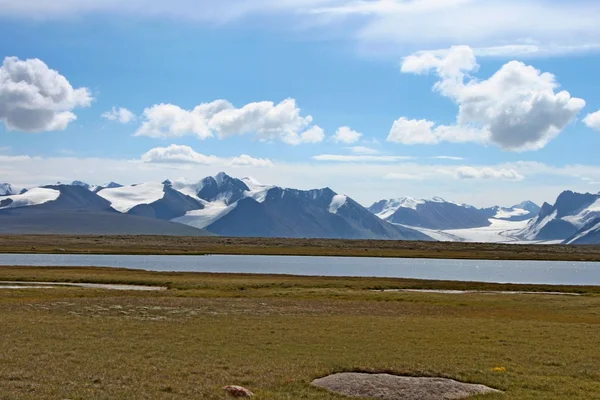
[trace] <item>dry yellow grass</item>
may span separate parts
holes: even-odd
[[[309,386],[314,378],[341,371],[385,371],[398,374],[440,376],[482,384],[507,391],[504,395],[489,395],[481,399],[600,399],[600,298],[591,287],[584,296],[510,295],[457,295],[373,292],[370,287],[398,287],[416,285],[418,281],[379,279],[314,278],[196,274],[163,274],[128,270],[36,268],[0,268],[0,279],[106,281],[121,283],[137,282],[171,286],[169,291],[148,293],[103,291],[73,288],[0,291],[0,399],[224,399],[223,385],[238,384],[252,389],[258,399],[300,399],[329,400],[342,398]],[[438,288],[446,288],[449,283],[438,283]],[[428,282],[428,287],[435,288],[437,282]]]
[[[183,255],[206,254],[293,255],[376,257],[429,258],[533,260],[600,261],[600,246],[524,245],[485,243],[416,242],[407,241],[300,239],[254,238],[202,237],[142,236],[76,236],[54,235],[13,235],[0,237],[0,253],[41,253],[144,254],[179,254]]]

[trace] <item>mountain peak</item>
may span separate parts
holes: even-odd
[[[73,186],[80,186],[85,188],[88,189],[92,186],[91,185],[85,182],[79,180],[75,180],[70,184]]]
[[[225,180],[232,180],[233,178],[224,172],[220,172],[214,176],[214,178],[218,185],[221,186]]]
[[[0,184],[0,196],[6,196],[10,195],[15,194],[11,185],[12,184],[6,183],[2,183],[4,184]]]

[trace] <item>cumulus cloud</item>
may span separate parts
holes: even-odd
[[[28,132],[38,132],[62,130],[66,129],[69,124],[77,119],[73,111],[76,107],[89,107],[93,99],[88,88],[74,89],[67,79],[56,71],[51,69],[42,61],[38,59],[21,60],[16,57],[6,57],[0,69],[0,119],[9,130]]]
[[[600,111],[596,111],[598,112],[588,114],[584,119],[584,124],[590,128],[600,131]]]
[[[154,148],[142,155],[141,160],[146,163],[159,164],[186,164],[209,165],[221,165],[241,167],[272,167],[273,163],[269,159],[261,158],[254,158],[248,155],[243,154],[238,157],[230,158],[222,158],[211,155],[205,155],[197,152],[188,146],[182,145],[173,145],[166,147],[160,147]]]
[[[338,128],[332,139],[334,142],[339,143],[351,144],[355,143],[360,140],[363,135],[347,126],[343,126]]]
[[[314,126],[300,134],[293,132],[287,134],[281,139],[286,143],[294,145],[305,144],[313,144],[322,142],[324,140],[325,136],[324,130],[318,126]]]
[[[393,123],[392,127],[388,136],[387,141],[409,145],[422,144],[428,145],[435,144],[444,141],[459,143],[470,142],[486,142],[488,135],[487,131],[469,126],[451,126],[441,125],[434,128],[435,123],[427,120],[410,120],[404,117],[402,117]]]
[[[219,161],[218,157],[204,155],[194,151],[191,147],[182,145],[171,145],[167,147],[160,147],[154,148],[143,154],[141,158],[143,162],[150,163],[190,164],[199,164],[208,165],[213,164]]]
[[[523,175],[513,169],[499,168],[497,169],[489,167],[480,167],[464,166],[456,169],[456,177],[459,179],[492,179],[515,180],[520,180],[525,179]]]
[[[256,167],[272,167],[273,163],[269,159],[263,158],[254,158],[248,155],[243,155],[234,158],[228,163],[233,166]]]
[[[458,46],[450,49],[445,56],[426,53],[405,57],[402,66],[402,72],[422,74],[434,70],[440,79],[433,88],[457,103],[459,107],[456,126],[439,126],[435,132],[430,132],[433,123],[425,121],[409,121],[403,118],[398,121],[398,132],[394,134],[394,126],[390,135],[390,141],[425,143],[433,144],[442,141],[488,141],[506,150],[519,151],[540,149],[560,133],[574,120],[585,105],[585,100],[573,97],[566,91],[555,91],[560,87],[552,73],[543,73],[533,67],[517,61],[507,63],[487,80],[480,81],[469,76],[478,69],[473,50],[466,46]]]
[[[108,120],[113,121],[117,121],[121,123],[126,124],[131,122],[135,120],[136,118],[135,114],[126,108],[122,107],[112,107],[112,109],[102,114],[101,117]]]
[[[376,149],[364,146],[351,146],[353,147],[348,147],[348,148],[352,153],[360,155],[371,155],[378,154],[380,151]]]
[[[218,100],[200,105],[191,110],[186,110],[172,104],[161,104],[153,106],[144,110],[142,124],[135,135],[161,138],[178,137],[191,134],[201,139],[217,136],[221,139],[236,135],[256,134],[260,140],[269,141],[277,139],[289,144],[296,145],[304,143],[317,143],[323,141],[324,133],[322,129],[316,125],[312,125],[312,119],[310,115],[303,117],[294,99],[287,99],[277,104],[267,101],[250,103],[240,108],[236,108],[230,103],[224,100]]]
[[[388,137],[387,140],[391,142],[407,144],[433,144],[438,143],[438,138],[433,134],[432,129],[435,123],[427,120],[409,120],[403,117],[402,117],[394,122]]]
[[[320,161],[343,162],[393,162],[413,159],[413,157],[407,156],[388,156],[380,155],[382,156],[372,155],[342,155],[324,154],[311,157],[315,160]]]

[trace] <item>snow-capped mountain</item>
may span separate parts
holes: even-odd
[[[92,232],[99,222],[95,217],[99,215],[104,216],[102,222],[110,220],[119,227],[121,220],[134,225],[133,221],[168,221],[170,231],[175,226],[185,227],[182,234],[191,234],[206,231],[221,235],[236,236],[291,237],[415,240],[432,240],[428,236],[415,230],[390,224],[378,218],[349,197],[337,194],[329,188],[310,190],[297,190],[262,184],[249,177],[238,179],[222,173],[193,182],[182,180],[143,183],[126,186],[115,184],[96,186],[80,181],[75,181],[69,185],[58,184],[34,189],[24,195],[6,196],[0,204],[0,220],[10,229],[10,220],[20,223],[33,214],[46,221],[55,221],[58,215],[68,215],[70,223],[75,212],[82,221],[93,217],[93,223],[89,222],[87,232]],[[24,227],[13,227],[21,233]],[[101,231],[106,232],[103,224]]]
[[[16,194],[12,187],[12,185],[8,183],[2,183],[4,184],[0,184],[0,196],[5,196],[12,195]]]
[[[537,216],[541,208],[536,204],[530,201],[525,201],[511,207],[502,207],[498,206],[482,209],[482,210],[488,218],[491,218],[509,221],[523,221],[531,219]]]
[[[206,235],[204,231],[159,219],[123,214],[112,208],[110,202],[81,185],[52,185],[43,187],[34,188],[22,194],[2,197],[0,201],[0,233],[18,234],[22,233],[91,234],[154,234],[195,236]]]
[[[527,240],[566,240],[577,234],[582,234],[581,229],[590,230],[589,224],[600,217],[600,195],[587,193],[583,194],[570,191],[565,191],[559,195],[554,205],[544,203],[537,217],[531,220],[525,229],[518,233],[520,237]],[[572,240],[581,240],[581,238]]]
[[[565,244],[574,244],[578,245],[589,244],[600,244],[600,218],[596,218],[583,227],[583,228],[570,238],[565,241]]]
[[[248,190],[244,198],[224,210],[221,216],[205,228],[209,231],[222,235],[235,236],[339,238],[360,239],[432,240],[427,236],[412,229],[394,226],[377,218],[366,209],[347,196],[339,195],[329,188],[304,191],[277,187],[272,187],[256,197],[256,191]]]
[[[483,211],[469,205],[459,204],[447,201],[439,197],[435,197],[431,199],[417,199],[410,197],[403,197],[396,199],[379,201],[371,206],[369,210],[380,218],[390,223],[414,227],[439,230],[472,228],[490,226],[489,216]]]

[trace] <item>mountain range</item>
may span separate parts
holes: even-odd
[[[498,206],[490,208],[479,209],[469,205],[451,202],[438,197],[430,199],[417,199],[409,197],[403,197],[398,199],[384,200],[375,203],[368,209],[380,218],[393,224],[437,230],[443,230],[466,229],[484,227],[492,225],[490,219],[494,219],[510,221],[522,221],[530,219],[536,216],[540,208],[532,202],[528,201],[507,208]]]
[[[544,203],[539,213],[518,235],[525,240],[560,240],[570,244],[583,244],[600,243],[600,194],[580,193],[565,191],[559,195],[554,205]]]
[[[114,183],[102,186],[95,186],[79,181],[67,185],[59,184],[33,188],[23,194],[13,194],[7,190],[0,198],[0,233],[10,233],[147,234],[191,235],[216,234],[230,236],[250,236],[273,237],[414,240],[432,240],[428,236],[416,230],[390,224],[378,218],[348,196],[339,195],[329,188],[304,191],[260,184],[250,178],[238,179],[222,173],[195,182],[165,180],[160,183],[147,183],[125,186]]]
[[[193,182],[182,180],[143,183],[126,186],[113,182],[98,186],[79,181],[18,190],[9,184],[0,184],[0,233],[125,234],[209,235],[260,237],[413,240],[448,240],[532,242],[586,244],[600,243],[600,194],[583,194],[566,191],[559,196],[554,205],[546,203],[541,207],[530,201],[507,207],[478,208],[445,200],[439,197],[420,199],[408,197],[379,201],[367,208],[345,195],[339,194],[329,188],[301,190],[262,184],[249,177],[239,179],[222,173]]]

